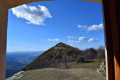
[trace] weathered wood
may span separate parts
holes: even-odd
[[[6,64],[6,46],[7,32],[7,27],[8,13],[8,9],[4,8],[0,3],[0,80],[5,80]]]
[[[51,0],[0,0],[0,3],[2,3],[4,6],[9,9],[10,8],[16,7],[20,5],[23,5],[24,4],[32,3],[32,2],[38,2],[38,1],[51,1]],[[54,1],[52,0],[52,1]]]
[[[115,12],[116,16],[116,23],[117,27],[116,28],[116,32],[117,36],[115,37],[117,37],[117,41],[119,41],[115,44],[117,47],[114,57],[115,67],[115,80],[120,80],[120,0],[115,0],[115,6],[116,14]]]
[[[104,17],[105,33],[106,51],[107,49],[107,59],[108,63],[107,61],[108,65],[108,80],[120,80],[120,27],[119,29],[120,25],[119,23],[120,19],[120,8],[119,4],[120,6],[120,1],[118,0],[104,0],[102,1],[103,7]]]
[[[32,3],[32,2],[45,1],[54,1],[52,0],[0,0],[0,4],[1,2],[5,7],[9,9],[10,8],[11,8],[24,4]],[[78,0],[81,1],[85,1],[96,2],[101,3],[101,0]]]
[[[106,52],[107,58],[106,62],[107,60],[107,69],[108,67],[107,71],[108,69],[107,73],[108,71],[107,75],[107,79],[110,80],[115,80],[114,69],[114,53],[113,49],[114,45],[113,47],[113,40],[114,42],[112,34],[113,34],[112,28],[113,26],[112,27],[111,22],[112,16],[110,14],[111,10],[110,12],[110,5],[108,1],[109,0],[104,1],[106,0],[103,0],[103,10],[104,14],[103,12],[104,16],[104,24],[105,38],[106,50],[107,54]]]
[[[101,3],[101,0],[79,0],[82,1],[87,1],[94,2]]]

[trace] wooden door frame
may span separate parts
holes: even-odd
[[[120,80],[120,75],[119,77],[120,73],[120,22],[119,24],[120,18],[120,0],[102,0],[103,15],[104,21],[104,25],[105,41],[105,46],[106,60],[106,64],[107,68],[106,72],[107,76],[106,76],[107,78],[105,79],[110,80]],[[8,9],[16,6],[22,5],[24,2],[24,4],[33,2],[38,1],[45,1],[43,0],[26,0],[22,1],[22,3],[19,2],[19,0],[16,0],[16,3],[13,5],[8,5],[8,3],[6,4],[7,3],[3,0],[1,0],[0,3],[0,80],[5,80],[5,70],[6,64],[5,66],[6,62],[6,51],[7,35],[7,27],[8,13]],[[95,0],[84,0],[87,1],[95,1]],[[97,1],[95,2],[100,2],[100,0],[96,0]]]
[[[120,73],[120,23],[119,25],[120,19],[120,0],[102,0],[103,11],[104,25],[105,41],[106,58],[107,64],[106,64],[107,66],[107,71],[106,69],[107,73],[106,73],[107,75],[107,80],[120,80],[120,75],[119,77]]]

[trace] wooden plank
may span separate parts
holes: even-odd
[[[117,37],[117,41],[118,41],[116,45],[117,45],[117,48],[114,56],[115,68],[115,80],[120,80],[120,0],[115,0],[115,6],[116,14],[115,12],[116,16],[116,21],[117,29],[116,27],[117,31],[116,29]]]
[[[105,33],[106,51],[107,49],[107,57],[108,63],[107,61],[108,65],[108,80],[120,80],[120,27],[119,29],[120,25],[119,23],[120,19],[120,8],[119,4],[120,6],[120,1],[118,0],[102,0],[103,7],[104,17]]]
[[[52,0],[0,0],[0,4],[1,2],[5,7],[9,9],[10,8],[16,7],[20,5],[26,4],[34,2],[45,1],[54,1]]]
[[[20,5],[26,4],[34,2],[43,1],[56,1],[54,0],[0,0],[0,4],[1,2],[5,7],[9,9],[10,8],[16,7]],[[77,0],[80,1],[85,1],[96,2],[101,3],[101,0]]]
[[[7,33],[7,28],[8,14],[8,10],[5,8],[0,4],[0,80],[5,80],[6,64],[6,47]]]
[[[106,72],[107,76],[106,75],[107,79],[108,80],[115,80],[114,69],[114,60],[113,45],[113,41],[112,37],[113,39],[112,32],[112,28],[111,30],[112,27],[111,22],[112,16],[110,14],[110,6],[108,0],[102,0],[103,9],[103,13],[104,17],[103,16],[104,20],[104,27],[105,39],[106,53],[106,59],[107,63],[106,61],[107,68],[106,66],[107,70],[107,74]]]
[[[101,3],[101,0],[79,0],[81,1],[85,1],[94,2]]]

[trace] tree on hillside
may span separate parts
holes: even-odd
[[[82,56],[78,55],[76,59],[76,62],[83,62],[81,63],[85,62],[85,58]]]
[[[85,59],[96,59],[97,57],[97,51],[93,48],[88,48],[90,49],[86,49],[84,52],[85,56]]]
[[[105,59],[105,50],[104,46],[100,46],[97,50],[97,58],[101,59]]]

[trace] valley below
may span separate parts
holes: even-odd
[[[14,74],[20,71],[22,70],[20,69],[22,69],[29,64],[41,54],[44,52],[42,51],[37,51],[39,52],[36,51],[34,52],[8,52],[6,56],[6,78],[10,77]]]

